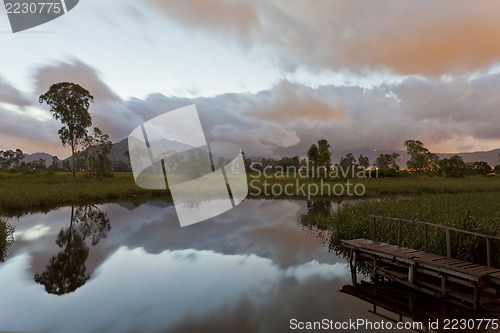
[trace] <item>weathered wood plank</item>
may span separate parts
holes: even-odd
[[[443,256],[428,253],[410,248],[406,248],[375,241],[363,239],[357,239],[353,240],[341,240],[343,245],[349,247],[364,251],[372,255],[383,257],[387,259],[392,259],[406,263],[412,264],[414,261],[419,264],[442,273],[472,281],[476,281],[490,274],[500,274],[500,270],[486,266],[482,266]]]

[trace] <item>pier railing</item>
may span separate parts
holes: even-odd
[[[372,215],[367,215],[373,220],[373,240],[377,242],[377,220],[396,221],[398,225],[397,240],[397,245],[401,247],[402,237],[402,223],[409,223],[420,224],[424,226],[424,248],[425,252],[428,252],[428,227],[431,226],[444,230],[446,238],[446,247],[447,257],[451,258],[451,237],[450,233],[451,231],[459,233],[471,235],[485,239],[486,243],[487,257],[487,266],[491,267],[493,266],[492,247],[492,240],[500,240],[500,236],[492,236],[451,227],[433,223],[415,220],[404,219]]]

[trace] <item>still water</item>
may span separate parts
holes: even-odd
[[[180,228],[173,205],[163,202],[151,202],[136,207],[131,204],[110,204],[82,207],[66,207],[44,214],[32,214],[8,220],[15,227],[14,238],[4,262],[0,264],[0,331],[47,332],[280,332],[290,330],[290,320],[307,321],[333,320],[338,322],[364,318],[375,322],[382,318],[371,312],[374,305],[339,291],[351,282],[349,267],[345,259],[336,256],[328,250],[328,236],[320,230],[302,225],[298,217],[308,209],[304,201],[279,201],[247,200],[234,209],[208,221]]]

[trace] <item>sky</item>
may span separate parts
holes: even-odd
[[[0,6],[0,150],[19,148],[28,153],[45,152],[64,158],[70,154],[68,147],[63,147],[57,133],[62,124],[53,119],[47,107],[39,104],[38,97],[54,83],[65,81],[75,82],[88,89],[95,98],[90,110],[94,124],[108,134],[114,142],[124,139],[141,123],[171,110],[192,104],[197,106],[207,139],[211,141],[230,141],[239,144],[248,156],[271,157],[305,155],[310,144],[325,137],[330,143],[333,151],[404,150],[403,142],[408,139],[419,139],[433,152],[464,152],[500,148],[500,95],[497,89],[500,85],[500,1],[477,2],[456,0],[450,1],[423,0],[419,1],[293,0],[286,1],[240,0],[82,0],[73,10],[53,21],[13,35],[4,6]]]

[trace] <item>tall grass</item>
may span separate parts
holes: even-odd
[[[430,222],[494,236],[500,235],[500,192],[475,192],[477,193],[437,194],[430,194],[408,197],[393,197],[385,198],[380,201],[365,201],[354,204],[345,204],[337,212],[332,214],[332,227],[333,235],[331,243],[332,250],[339,254],[347,254],[340,245],[339,239],[372,238],[372,222],[368,214]],[[469,235],[461,234],[451,231],[452,256],[459,259],[484,264],[486,263],[486,243],[484,239]],[[424,228],[422,224],[403,223],[402,234],[402,246],[424,250]],[[437,254],[446,255],[445,231],[435,227],[429,227],[428,231],[429,251]],[[393,244],[397,244],[397,222],[383,221],[377,221],[377,240]],[[493,241],[493,252],[497,266],[500,262],[500,242]]]
[[[94,203],[116,201],[131,201],[139,199],[146,200],[153,197],[160,197],[168,200],[172,198],[168,191],[142,189],[135,184],[132,174],[115,174],[114,177],[98,179],[88,179],[79,174],[75,180],[69,173],[57,173],[53,175],[41,174],[24,175],[0,173],[0,214],[7,215],[19,215],[33,211],[44,211],[65,205]]]
[[[452,178],[421,176],[410,176],[412,177],[348,179],[353,189],[356,184],[363,184],[366,189],[364,196],[373,197],[378,197],[386,195],[403,194],[456,193],[489,192],[500,192],[500,177],[491,177],[475,176],[458,179]],[[306,184],[319,183],[317,179],[294,177],[293,176],[280,178],[266,178],[264,177],[254,178],[254,175],[248,175],[250,196],[250,197],[259,198],[271,197],[274,198],[289,198],[289,196],[284,195],[276,197],[268,190],[269,195],[265,196],[262,191],[265,180],[269,184],[268,189],[271,185],[278,184],[284,187],[285,185],[290,184],[288,192],[299,193],[294,198],[301,198],[300,191],[297,191],[296,181],[298,180],[299,185]],[[326,188],[347,182],[344,180],[323,180],[324,196],[318,195],[314,197],[322,197],[329,198],[328,193],[334,193]],[[347,197],[347,190],[343,196]]]

